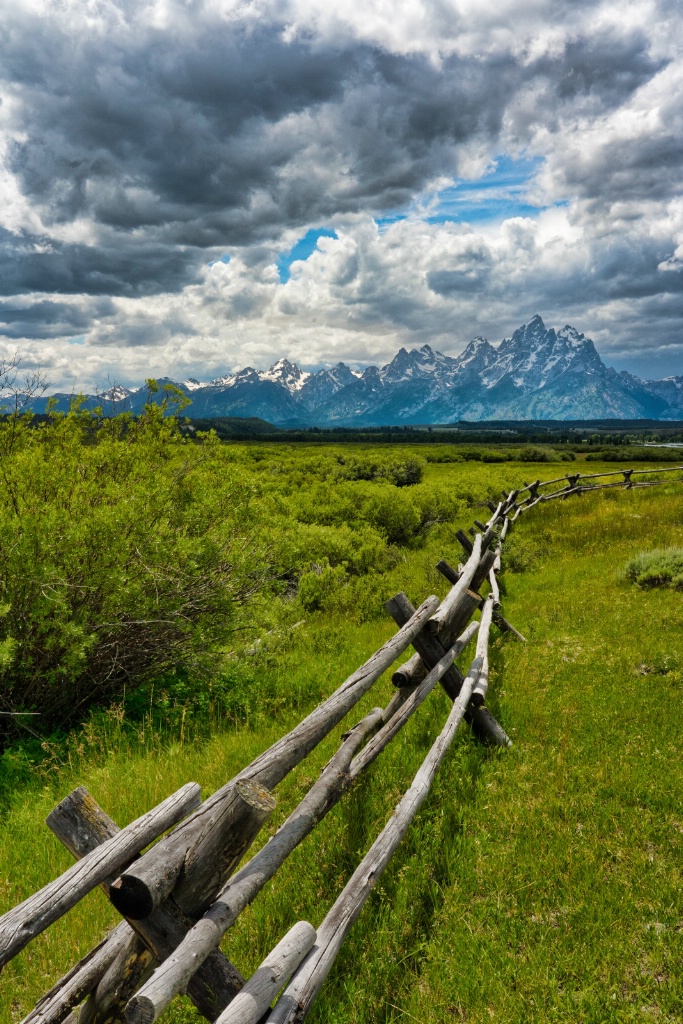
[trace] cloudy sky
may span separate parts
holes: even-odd
[[[306,368],[387,361],[401,345],[429,344],[454,355],[476,334],[497,342],[539,311],[549,327],[572,324],[593,338],[606,363],[650,378],[683,372],[682,20],[677,0],[138,0],[1,0],[0,67],[0,359],[19,350],[25,367],[43,367],[54,386],[91,388],[108,380],[134,384],[151,375],[207,379],[247,364],[262,369],[284,354]]]

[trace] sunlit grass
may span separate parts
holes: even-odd
[[[360,917],[310,1018],[319,1022],[580,1021],[680,1020],[683,905],[680,894],[683,817],[678,711],[683,683],[683,596],[675,591],[642,590],[623,580],[623,566],[640,551],[683,544],[683,490],[673,482],[659,488],[603,492],[535,508],[515,529],[514,544],[528,552],[524,571],[504,575],[506,614],[529,639],[527,646],[497,638],[493,655],[492,706],[516,743],[511,752],[485,752],[463,730],[437,778],[432,794]],[[112,723],[105,756],[88,755],[19,794],[0,830],[0,910],[6,909],[67,867],[70,860],[41,822],[59,797],[81,782],[120,824],[130,820],[191,778],[212,791],[290,727],[392,633],[391,624],[378,620],[360,626],[344,617],[316,614],[276,656],[263,659],[267,708],[244,724],[197,743],[142,738],[136,744]],[[247,974],[298,917],[318,924],[404,791],[444,719],[448,701],[437,691],[357,787],[299,849],[226,938],[223,949]],[[94,893],[7,966],[0,980],[0,1020],[19,1021],[47,987],[94,944],[116,918],[100,893]],[[446,585],[432,567],[439,557],[458,562],[453,525],[433,529],[425,547],[408,553],[389,578],[417,604],[430,592],[445,593]],[[532,477],[528,466],[459,464],[430,466],[427,473],[475,495]],[[279,788],[273,830],[304,792],[338,741],[341,728]],[[174,1024],[201,1019],[185,1000],[170,1007],[162,1020]],[[389,697],[392,685],[384,679],[352,717]],[[532,466],[534,476],[558,476],[579,464]]]

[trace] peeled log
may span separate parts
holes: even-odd
[[[79,902],[85,895],[127,864],[146,846],[182,818],[200,802],[200,787],[195,783],[188,783],[156,807],[139,818],[105,842],[93,849],[58,878],[0,918],[0,967],[8,962],[34,938]]]
[[[496,746],[510,747],[512,742],[491,713],[485,706],[476,708],[468,708],[465,715],[466,720],[471,726],[476,736],[483,741]],[[398,623],[409,614],[413,607],[406,595],[401,593],[385,605],[389,611]],[[438,639],[434,637],[426,637],[430,642],[429,654],[424,648],[419,652],[426,663],[432,668],[446,652]],[[441,681],[444,689],[451,699],[455,699],[444,682],[446,675]],[[419,636],[415,642],[416,647],[420,640]]]
[[[198,810],[152,850],[128,872],[113,896],[116,905],[123,911],[142,919],[167,895],[173,890],[183,871],[186,857],[208,827],[211,832],[216,814],[223,820],[226,833],[234,807],[236,783],[244,779],[271,790],[334,728],[366,693],[383,673],[410,644],[438,605],[438,598],[432,596],[425,601],[408,622],[296,727],[260,755],[234,778],[211,796]],[[210,886],[203,886],[203,899],[195,900],[192,874],[185,870],[186,881],[181,881],[179,896],[184,908],[191,912],[210,903],[217,890],[209,893]],[[229,863],[224,870],[225,879],[230,876]]]
[[[256,971],[245,983],[244,987],[217,1020],[215,1024],[258,1024],[282,986],[287,983],[293,973],[313,946],[316,936],[316,932],[312,925],[302,920],[292,928],[268,955]]]
[[[349,765],[362,743],[384,720],[384,710],[377,708],[346,734],[341,745],[310,790],[267,844],[244,865],[226,885],[215,902],[198,922],[193,926],[170,958],[159,966],[150,979],[130,1001],[126,1008],[126,1019],[132,1024],[149,1024],[156,1020],[177,994],[183,991],[193,977],[198,965],[205,964],[227,930],[273,876],[287,857],[336,803],[349,784]]]
[[[472,693],[471,702],[474,707],[479,707],[484,704],[488,688],[489,664],[488,651],[489,637],[495,598],[492,593],[486,600],[483,607],[476,648],[476,656],[481,662],[480,671]]]
[[[446,652],[435,636],[422,632],[414,638],[413,645],[428,668],[432,668]],[[413,608],[412,604],[403,592],[399,592],[391,599],[385,603],[385,608],[395,621],[400,625],[410,619]],[[454,700],[459,692],[462,681],[462,675],[455,666],[451,666],[442,678],[441,683],[447,694]]]
[[[123,979],[122,998],[130,996],[127,985],[134,978],[136,985],[142,979],[150,964],[148,950],[158,962],[171,955],[187,933],[193,922],[183,914],[171,899],[167,899],[145,922],[131,922],[145,947],[136,963],[129,966],[131,973],[129,979],[111,978],[111,988],[106,992],[99,992],[104,1005],[115,1006],[119,1017],[123,1008],[121,1003],[109,1001]],[[81,787],[62,801],[48,819],[49,827],[76,857],[118,833],[118,826],[96,803],[87,791]],[[239,972],[220,951],[214,951],[189,982],[187,993],[194,1004],[207,1020],[213,1021],[240,989],[244,981]],[[102,882],[102,888],[108,893],[110,879]],[[78,809],[87,806],[87,817],[80,815]]]
[[[432,747],[409,788],[397,806],[390,820],[370,848],[319,928],[315,945],[296,973],[267,1019],[267,1024],[300,1024],[306,1017],[335,959],[348,932],[429,792],[434,778],[455,736],[469,701],[476,670],[469,672],[464,682],[461,693],[454,703],[445,726]]]
[[[456,611],[460,600],[469,587],[480,564],[483,540],[481,535],[476,535],[474,542],[472,552],[465,565],[458,581],[446,596],[439,607],[426,626],[426,632],[433,635],[440,633],[449,622]]]
[[[185,829],[177,829],[154,847],[115,881],[111,888],[110,899],[121,915],[137,920],[146,919],[171,891],[181,910],[198,917],[214,898],[275,808],[275,799],[264,787],[248,779],[239,779],[225,791],[220,801],[207,801]]]
[[[61,1024],[69,1015],[71,1010],[82,1002],[97,986],[111,965],[115,962],[122,951],[127,951],[132,941],[139,941],[126,922],[121,922],[112,932],[80,961],[42,997],[31,1012],[22,1020],[20,1024]]]

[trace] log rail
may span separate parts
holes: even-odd
[[[393,636],[298,725],[202,803],[196,783],[191,783],[121,830],[82,787],[67,796],[48,817],[47,825],[78,861],[61,876],[0,918],[0,969],[42,931],[99,885],[124,920],[52,988],[20,1024],[114,1024],[153,1024],[177,995],[186,992],[203,1018],[222,1024],[291,1024],[304,1021],[349,930],[429,792],[431,785],[463,719],[480,742],[505,747],[512,743],[485,703],[489,684],[489,646],[491,629],[524,642],[524,637],[503,617],[498,576],[504,564],[504,544],[514,522],[536,504],[608,487],[634,488],[662,482],[632,478],[683,471],[683,467],[660,469],[627,469],[534,481],[503,495],[488,521],[457,535],[466,559],[456,570],[443,560],[436,567],[452,586],[443,602],[431,595],[416,610],[405,593],[396,594],[385,606],[399,627]],[[406,793],[318,928],[307,922],[295,922],[246,982],[218,945],[237,919],[296,848],[396,736],[438,683],[453,702],[447,721]],[[252,858],[243,858],[277,803],[272,791],[348,714],[411,645],[415,653],[392,674],[395,690],[385,707],[376,707],[343,734],[339,746],[319,777],[281,827]],[[477,640],[468,669],[461,673],[456,659]],[[622,477],[617,482],[593,483],[607,477]]]

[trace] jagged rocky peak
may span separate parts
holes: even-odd
[[[455,361],[459,369],[474,369],[479,370],[488,367],[496,358],[496,349],[489,343],[487,339],[481,336],[473,338]]]
[[[210,382],[210,387],[231,387],[240,382],[253,382],[259,379],[257,371],[252,367],[246,367],[233,374],[226,374],[216,378]]]
[[[434,352],[429,345],[425,344],[419,349],[413,349],[409,352],[406,348],[402,347],[391,362],[384,365],[380,371],[383,381],[390,383],[409,380],[414,377],[435,372],[454,361],[438,352]]]
[[[343,363],[308,374],[286,358],[277,360],[266,372],[249,367],[214,379],[208,386],[191,377],[179,385],[191,399],[188,416],[259,416],[280,425],[383,425],[405,423],[448,423],[463,420],[530,418],[583,419],[613,417],[670,419],[683,417],[683,376],[645,382],[630,374],[605,367],[591,339],[568,324],[557,331],[546,326],[538,314],[495,347],[482,337],[475,337],[457,357],[446,356],[426,344],[414,349],[401,348],[392,361],[381,368],[369,365],[361,374]],[[147,400],[144,386],[138,393],[123,387],[100,396],[87,396],[92,408],[99,404],[139,411]],[[68,410],[70,395],[54,396]],[[43,411],[47,398],[34,403],[34,411]]]
[[[558,338],[564,339],[569,346],[577,348],[582,347],[587,340],[592,345],[591,339],[586,339],[584,334],[580,333],[572,325],[565,325],[557,334]]]
[[[331,382],[340,387],[346,386],[348,384],[353,382],[360,374],[355,373],[344,363],[339,361],[332,367],[328,369],[323,369],[313,376],[320,377],[325,377]]]
[[[300,370],[296,364],[292,363],[286,358],[281,358],[271,366],[268,371],[260,374],[261,379],[273,381],[284,385],[289,391],[297,391],[301,389],[306,382],[311,376],[310,372]]]
[[[123,402],[138,390],[134,388],[130,389],[122,385],[114,384],[108,389],[100,394],[98,397],[102,400],[113,402]]]
[[[309,376],[299,391],[300,398],[308,408],[314,408],[328,401],[341,390],[356,381],[358,375],[353,372],[347,365],[340,361],[334,366],[330,368],[324,368]]]

